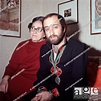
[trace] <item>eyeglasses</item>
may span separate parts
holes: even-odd
[[[31,27],[31,31],[34,32],[34,31],[41,32],[42,32],[43,29],[40,27],[34,28],[36,27]]]

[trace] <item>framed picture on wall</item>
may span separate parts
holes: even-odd
[[[73,0],[69,1],[61,3],[58,4],[58,14],[62,15],[65,19],[67,24],[71,24],[79,22],[78,21],[78,0]]]
[[[90,16],[91,14],[90,19],[90,23],[91,35],[97,34],[101,34],[101,0],[90,0]]]
[[[0,9],[0,36],[16,37],[20,38],[21,36],[21,0],[0,0],[0,6],[1,4]]]

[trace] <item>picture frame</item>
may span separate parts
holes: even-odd
[[[0,0],[1,5],[0,8],[0,36],[13,37],[21,38],[21,0]]]
[[[66,20],[66,24],[71,24],[78,23],[78,0],[73,0],[69,1],[61,3],[58,4],[58,14],[62,15],[65,19]]]
[[[100,10],[101,6],[101,0],[90,0],[90,31],[91,35],[100,34],[101,34],[101,8]]]

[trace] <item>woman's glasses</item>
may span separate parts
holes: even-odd
[[[41,32],[42,32],[43,28],[42,30],[42,27],[36,27],[38,28],[32,27],[31,26],[31,31],[34,32],[34,31]]]

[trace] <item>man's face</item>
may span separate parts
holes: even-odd
[[[45,19],[43,25],[44,23],[44,27],[47,39],[52,43],[52,44],[57,45],[61,42],[64,36],[64,31],[63,33],[62,27],[58,18],[56,17],[58,16],[53,16],[49,17]]]

